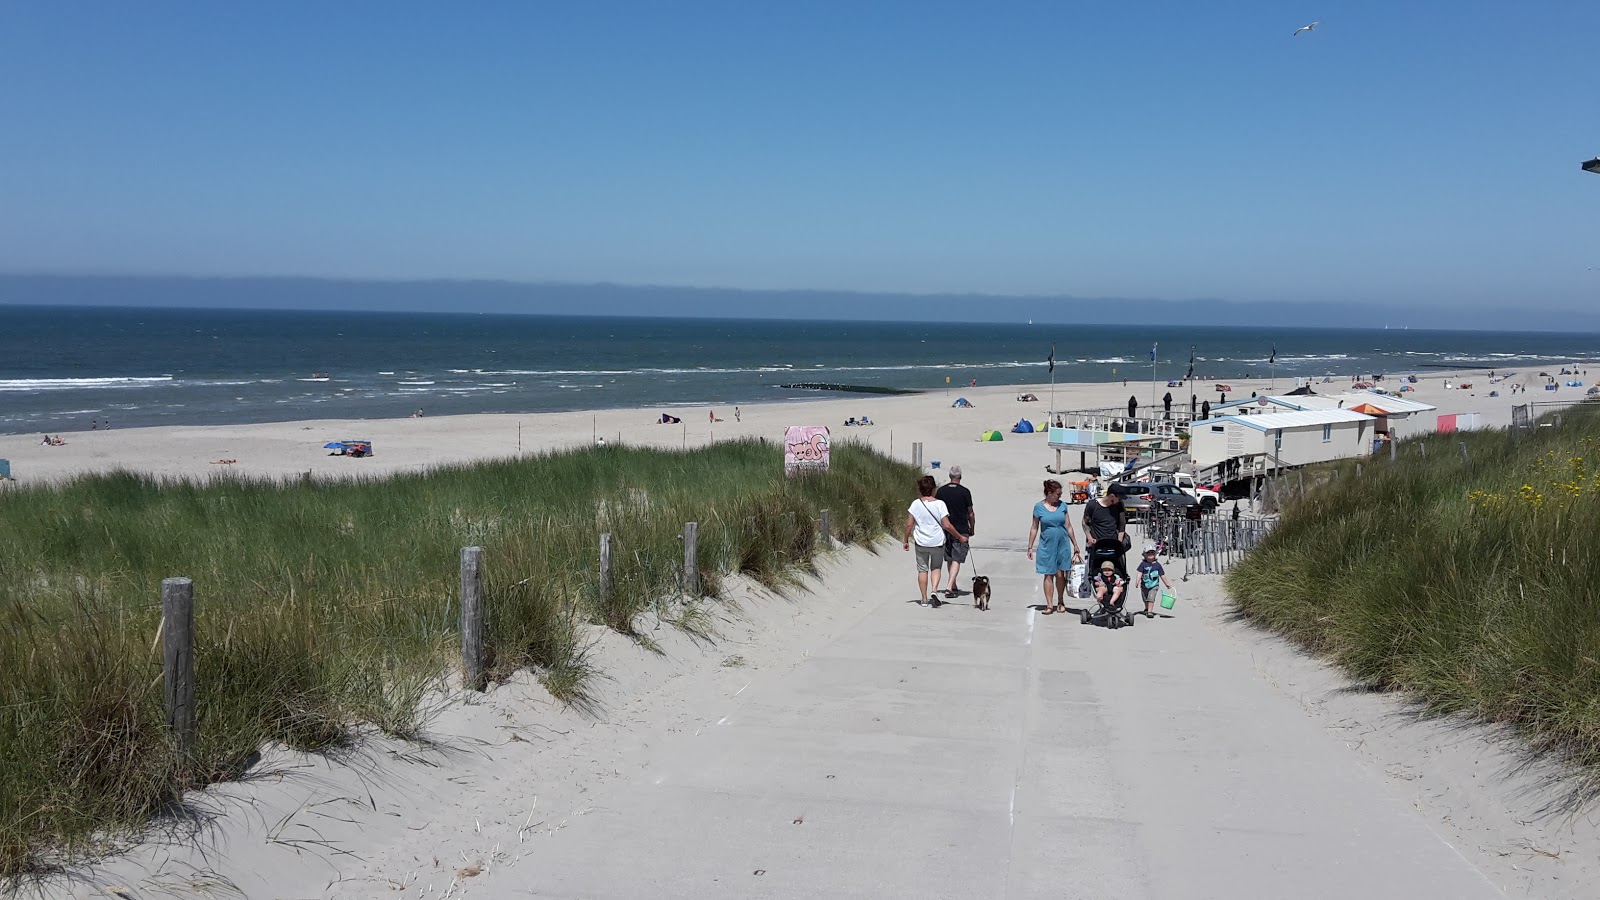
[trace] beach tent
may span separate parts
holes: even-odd
[[[1305,384],[1287,393],[1285,396],[1313,396],[1315,393],[1309,384]]]
[[[980,437],[979,441],[991,441],[996,442],[1004,440],[1002,433],[997,430],[990,430],[983,433]]]
[[[1019,402],[1038,402],[1038,397],[1031,393],[1026,393],[1018,397]]]
[[[973,404],[964,397],[959,397],[952,405],[953,408],[973,408]]]
[[[1012,429],[1013,433],[1031,434],[1035,432],[1035,428],[1030,422],[1025,419],[1021,419]]]

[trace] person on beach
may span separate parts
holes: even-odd
[[[1103,546],[1109,550],[1114,543],[1116,553],[1113,563],[1117,573],[1126,581],[1125,553],[1128,546],[1126,528],[1126,509],[1122,503],[1120,495],[1108,490],[1099,498],[1085,504],[1082,520],[1085,544],[1090,548]]]
[[[935,497],[937,483],[933,477],[924,475],[917,482],[919,497],[909,506],[903,549],[910,551],[913,535],[916,540],[916,560],[919,591],[918,606],[926,601],[936,608],[941,604],[938,594],[944,561],[944,549],[947,535],[962,543],[968,541],[951,522],[945,504]]]
[[[1126,586],[1126,578],[1119,574],[1111,562],[1107,561],[1101,564],[1100,570],[1093,580],[1093,596],[1103,607],[1120,609],[1123,603]]]
[[[741,422],[741,413],[740,409],[737,405],[735,408],[735,417],[736,423]]]
[[[1053,479],[1043,481],[1044,499],[1034,505],[1027,545],[1028,558],[1035,562],[1036,574],[1041,575],[1045,604],[1044,615],[1066,610],[1065,603],[1072,567],[1082,558],[1078,539],[1067,518],[1066,504],[1062,501],[1062,484]]]
[[[1170,591],[1172,587],[1164,572],[1164,568],[1157,560],[1157,551],[1155,545],[1145,545],[1143,552],[1143,558],[1137,569],[1140,576],[1140,588],[1145,607],[1144,614],[1147,618],[1154,618],[1155,604],[1160,596],[1160,590],[1163,585]]]
[[[975,510],[970,490],[961,485],[962,473],[960,466],[951,466],[948,475],[949,481],[936,492],[936,498],[945,504],[951,522],[961,534],[969,538],[975,534]],[[948,538],[945,543],[945,560],[948,567],[948,587],[945,596],[951,600],[961,594],[956,582],[961,566],[968,558],[969,543]]]

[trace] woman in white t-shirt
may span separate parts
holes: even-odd
[[[918,605],[924,604],[924,598],[936,608],[940,605],[938,593],[944,562],[944,546],[949,534],[951,540],[965,543],[968,539],[950,522],[946,505],[934,496],[937,485],[933,476],[924,476],[917,481],[920,497],[909,506],[903,549],[909,551],[914,536],[916,543],[917,576],[919,588]]]

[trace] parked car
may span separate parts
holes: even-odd
[[[1199,500],[1203,508],[1208,510],[1216,508],[1220,501],[1220,494],[1217,489],[1209,485],[1201,485],[1191,474],[1180,472],[1172,472],[1156,471],[1151,473],[1157,481],[1169,481],[1176,485],[1185,493]]]
[[[1148,483],[1128,482],[1130,483],[1113,483],[1108,488],[1109,492],[1119,496],[1130,518],[1135,518],[1145,513],[1154,503],[1152,496],[1152,484]]]
[[[1145,514],[1151,507],[1159,505],[1175,508],[1194,506],[1201,507],[1202,501],[1186,492],[1175,484],[1168,482],[1125,482],[1112,484],[1109,488],[1111,492],[1120,496],[1130,517],[1136,518]]]

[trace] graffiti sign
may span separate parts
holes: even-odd
[[[830,446],[829,429],[825,426],[790,426],[786,429],[784,462],[786,475],[792,477],[798,473],[827,472],[830,462]]]

